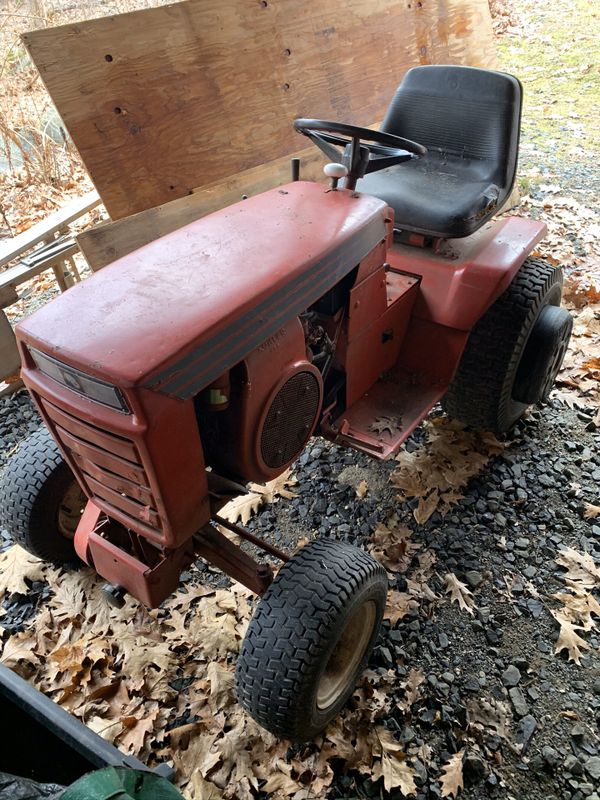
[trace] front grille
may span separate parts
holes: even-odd
[[[44,399],[43,408],[52,421],[57,439],[76,464],[91,496],[131,518],[157,529],[161,527],[160,519],[156,509],[156,502],[149,485],[149,481],[135,443],[127,438],[102,430],[66,412]]]
[[[261,436],[261,454],[264,462],[270,469],[279,468],[292,460],[300,453],[309,437],[319,410],[320,400],[320,385],[315,375],[309,372],[298,372],[285,382],[275,397],[265,419]]]

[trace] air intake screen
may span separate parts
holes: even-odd
[[[261,453],[263,461],[269,468],[276,469],[293,460],[303,448],[311,433],[320,405],[320,388],[317,378],[311,372],[299,372],[291,377],[280,389],[274,399],[264,422],[261,438]]]

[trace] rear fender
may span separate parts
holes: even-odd
[[[413,317],[460,331],[470,331],[480,318],[509,285],[522,264],[545,234],[546,225],[538,221],[516,217],[509,217],[486,224],[474,234],[466,238],[443,241],[436,251],[395,244],[387,255],[391,268],[421,276],[420,291],[413,310]]]

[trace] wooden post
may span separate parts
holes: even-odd
[[[0,386],[2,379],[16,374],[20,368],[20,358],[16,343],[15,335],[11,325],[4,312],[4,310],[0,309]]]

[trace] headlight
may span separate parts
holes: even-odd
[[[92,400],[115,409],[124,413],[131,413],[129,408],[120,390],[116,387],[64,364],[57,360],[33,348],[28,348],[31,355],[40,371],[75,392]]]

